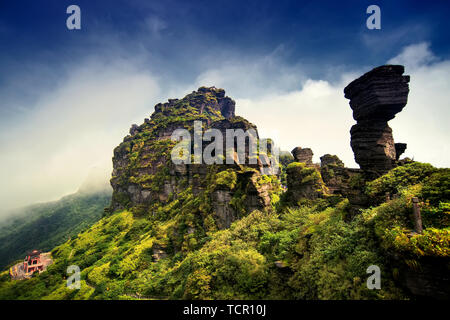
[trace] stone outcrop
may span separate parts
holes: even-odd
[[[303,162],[294,162],[288,166],[286,170],[287,178],[287,198],[289,202],[295,205],[299,203],[302,199],[308,199],[313,200],[322,197],[329,192],[323,181],[320,173],[318,169],[314,167],[309,167]]]
[[[296,147],[291,152],[296,162],[299,162],[304,163],[308,166],[313,166],[312,157],[313,157],[313,153],[311,149],[310,148],[306,148]]]
[[[320,167],[320,171],[323,181],[327,188],[330,195],[338,195],[348,199],[351,205],[349,209],[350,216],[346,217],[350,219],[354,215],[358,214],[360,209],[366,207],[368,203],[368,199],[364,192],[363,192],[365,180],[363,171],[360,169],[346,168],[343,162],[335,155],[326,154],[320,158],[321,162]]]
[[[394,144],[395,148],[396,156],[396,160],[398,161],[400,157],[405,151],[407,147],[407,144],[405,143],[396,143]]]
[[[321,159],[320,168],[320,172],[323,180],[328,189],[331,194],[342,194],[346,184],[347,184],[349,177],[347,170],[344,165],[344,163],[335,155],[327,154],[319,158]]]
[[[403,76],[404,71],[404,67],[399,65],[386,65],[375,68],[352,82],[344,89],[345,97],[350,99],[350,105],[353,111],[353,117],[357,122],[351,129],[351,146],[355,155],[355,160],[363,171],[372,173],[375,175],[383,174],[396,166],[396,161],[398,158],[392,134],[392,129],[388,126],[387,122],[395,117],[395,115],[403,109],[406,104],[409,91],[409,76]]]
[[[319,166],[312,162],[313,152],[310,148],[295,147],[291,152],[295,161],[286,166],[286,174],[287,190],[286,197],[291,205],[297,205],[302,201],[306,199],[312,200],[323,197],[324,195],[328,193],[328,189],[324,183],[319,170]]]
[[[396,155],[392,133],[392,129],[388,126],[387,122],[379,121],[364,121],[358,123],[351,128],[351,146],[355,156],[355,160],[359,165],[361,169],[367,172],[372,172],[380,174],[383,174],[387,172],[395,166]]]
[[[344,163],[335,155],[325,154],[324,156],[320,157],[321,162],[320,165],[322,168],[331,165],[340,167],[344,167]]]
[[[446,257],[427,257],[427,256],[418,258],[416,267],[412,267],[405,265],[404,260],[399,254],[389,253],[389,258],[400,266],[399,271],[399,282],[411,292],[415,297],[439,300],[448,300],[450,296],[450,276],[449,272],[450,268],[450,260]]]
[[[206,204],[200,208],[195,206],[190,209],[204,219],[211,215],[214,217],[215,225],[220,229],[226,228],[242,215],[256,209],[263,209],[270,205],[269,191],[272,185],[258,182],[263,164],[259,161],[250,165],[248,148],[245,148],[245,161],[239,161],[235,146],[233,164],[225,164],[188,163],[174,164],[171,158],[171,151],[177,142],[171,140],[172,133],[177,129],[183,128],[189,131],[193,137],[194,121],[202,121],[203,132],[210,128],[218,129],[225,139],[227,129],[254,130],[255,134],[251,139],[258,139],[257,127],[241,117],[235,115],[235,103],[231,98],[226,97],[223,89],[202,87],[181,99],[170,99],[165,103],[160,103],[155,106],[155,110],[150,119],[145,119],[141,126],[133,125],[122,143],[114,149],[112,183],[113,191],[112,202],[109,211],[126,208],[135,210],[139,209],[144,214],[157,215],[163,206],[176,200],[187,190],[196,198]],[[210,143],[203,141],[202,150]],[[217,183],[222,180],[228,183]],[[192,153],[194,147],[192,142]],[[189,198],[188,194],[183,196]]]
[[[186,98],[189,99],[189,104],[193,107],[195,107],[200,114],[215,114],[220,113],[220,116],[229,119],[235,117],[235,101],[225,95],[225,90],[220,88],[210,87],[200,87],[198,91],[194,91],[183,99],[168,99],[168,102],[164,103],[160,103],[155,106],[155,114],[161,114],[164,116],[169,116],[173,115],[173,108],[178,107],[186,103]]]
[[[168,256],[166,252],[163,250],[164,248],[158,245],[154,245],[152,248],[152,253],[153,261],[158,261],[167,257]]]

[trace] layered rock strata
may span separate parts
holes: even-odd
[[[185,198],[190,199],[190,194],[197,199],[201,199],[206,205],[194,209],[204,221],[199,221],[200,224],[208,222],[208,216],[212,215],[215,225],[220,229],[229,227],[232,222],[241,216],[255,209],[263,209],[271,205],[270,192],[272,187],[270,181],[261,179],[260,169],[263,165],[260,161],[250,165],[248,148],[245,149],[244,161],[237,156],[236,145],[232,151],[234,162],[229,164],[206,164],[203,158],[201,163],[187,163],[175,164],[171,158],[171,152],[177,142],[170,139],[175,129],[186,129],[194,136],[194,121],[202,121],[203,132],[211,128],[219,129],[224,139],[223,149],[225,153],[226,129],[240,129],[244,131],[252,129],[256,134],[248,139],[258,139],[257,127],[241,117],[235,115],[235,102],[226,96],[223,89],[202,87],[181,99],[171,99],[167,102],[157,104],[150,119],[145,119],[143,124],[131,126],[130,133],[114,151],[112,180],[113,194],[110,211],[127,208],[135,209],[139,208],[144,214],[159,215],[165,204],[172,203],[178,199],[186,205]],[[203,141],[201,150],[204,151],[210,142]]]
[[[360,168],[366,172],[370,172],[376,175],[383,174],[395,167],[398,159],[397,152],[401,153],[401,148],[396,149],[393,138],[392,131],[387,122],[395,117],[406,105],[409,91],[409,76],[404,76],[404,67],[400,65],[385,65],[373,69],[357,79],[353,81],[344,89],[345,97],[350,100],[350,105],[353,111],[353,117],[357,122],[351,129],[351,144],[355,157],[355,161],[359,164]],[[402,144],[403,152],[406,148],[406,144]]]
[[[291,152],[296,162],[299,162],[304,163],[309,167],[313,166],[312,157],[313,157],[313,153],[311,149],[310,148],[306,148],[296,147]]]

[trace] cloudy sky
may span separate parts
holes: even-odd
[[[405,156],[441,167],[450,167],[448,142],[449,138],[450,64],[449,21],[450,5],[445,1],[376,1],[381,9],[381,30],[368,30],[366,9],[373,1],[174,1],[118,0],[114,1],[86,0],[0,0],[0,202],[3,210],[39,201],[54,200],[77,189],[93,167],[103,170],[105,178],[110,175],[112,151],[127,133],[132,123],[140,123],[153,112],[153,106],[170,98],[179,98],[203,85],[221,87],[237,102],[236,112],[257,125],[262,136],[270,136],[286,151],[298,146],[313,148],[315,162],[325,153],[337,154],[349,167],[356,167],[350,145],[349,129],[354,123],[343,89],[350,81],[376,66],[388,63],[403,63],[411,79],[408,106],[390,122],[396,141],[409,144]],[[75,3],[81,8],[81,30],[68,30],[66,8]]]

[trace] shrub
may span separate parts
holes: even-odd
[[[230,190],[234,188],[236,184],[237,180],[237,175],[234,169],[229,169],[217,173],[216,176],[216,184],[228,187]]]
[[[432,174],[438,170],[431,165],[426,163],[413,162],[393,169],[386,174],[368,183],[366,191],[369,196],[383,196],[386,192],[392,194],[397,194],[402,189],[415,184],[422,182]]]

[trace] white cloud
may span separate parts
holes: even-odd
[[[198,75],[196,81],[196,86],[214,86],[226,89],[227,94],[234,98],[243,97],[256,97],[271,94],[284,94],[297,88],[306,78],[301,66],[297,65],[287,66],[281,62],[280,58],[284,53],[283,46],[279,46],[271,53],[265,56],[259,57],[242,57],[226,58],[222,56],[206,59],[205,58],[204,65],[209,66],[214,66],[207,69]]]
[[[355,166],[350,145],[350,136],[349,131],[354,122],[348,102],[343,96],[342,88],[345,81],[344,79],[337,84],[332,84],[323,80],[307,80],[301,89],[286,94],[265,96],[257,100],[249,99],[237,99],[237,113],[245,117],[257,125],[262,137],[272,137],[282,149],[290,151],[296,146],[309,147],[314,151],[314,161],[319,162],[319,157],[327,153],[336,154],[349,166]]]
[[[369,48],[372,53],[379,54],[385,52],[390,52],[391,48],[402,46],[417,40],[414,39],[427,39],[432,31],[426,24],[411,24],[407,24],[393,29],[381,27],[383,28],[377,32],[362,27],[360,35],[363,44],[364,44]]]
[[[307,79],[300,65],[287,66],[281,62],[279,50],[275,50],[272,54],[249,61],[237,60],[229,60],[205,71],[197,77],[196,86],[214,86],[224,88],[229,96],[236,100],[236,114],[244,117],[257,126],[261,137],[270,137],[284,150],[290,151],[297,146],[313,148],[314,160],[320,162],[319,157],[327,153],[337,154],[350,166],[356,166],[350,146],[350,139],[349,130],[353,123],[351,110],[343,94],[343,87],[356,77],[356,73],[343,74],[337,84],[322,80]]]
[[[103,172],[111,172],[111,160],[113,148],[121,142],[132,123],[142,123],[144,117],[150,115],[155,104],[169,97],[178,98],[202,85],[213,85],[224,88],[237,103],[236,112],[258,126],[261,136],[274,138],[277,144],[289,151],[298,146],[313,148],[315,162],[325,153],[337,154],[349,167],[356,167],[350,145],[350,128],[355,123],[348,102],[344,97],[343,89],[348,83],[368,70],[350,70],[342,75],[338,81],[332,82],[321,79],[308,79],[300,66],[285,66],[275,53],[266,57],[249,60],[229,60],[222,63],[211,60],[210,67],[198,75],[195,85],[168,85],[162,93],[155,77],[142,68],[141,63],[117,60],[111,64],[101,63],[99,59],[74,67],[73,72],[65,79],[61,79],[59,87],[44,91],[34,105],[28,108],[20,121],[3,125],[0,131],[0,199],[3,208],[39,201],[47,201],[77,190],[92,167],[106,168]],[[450,90],[450,60],[440,60],[433,55],[428,44],[423,43],[407,47],[397,56],[391,59],[388,63],[405,63],[406,73],[411,75],[409,102],[405,108],[390,124],[394,131],[395,141],[408,143],[408,148],[405,155],[437,166],[450,167],[448,142],[450,137],[448,129]]]
[[[161,33],[168,28],[168,24],[162,19],[157,16],[149,16],[144,20],[145,28],[145,29],[149,30],[152,35],[157,37],[161,36]]]
[[[355,122],[347,99],[344,98],[343,89],[351,81],[369,70],[352,70],[342,75],[341,80],[334,83],[322,80],[305,79],[298,69],[291,69],[281,66],[275,74],[267,71],[277,70],[278,65],[271,60],[272,65],[269,69],[263,59],[249,66],[238,63],[231,67],[226,65],[205,71],[198,79],[197,83],[224,87],[230,97],[237,97],[236,113],[243,116],[257,125],[262,136],[274,138],[277,144],[289,152],[296,146],[313,148],[315,162],[319,162],[319,157],[326,153],[336,154],[350,167],[357,167],[350,145],[350,128]],[[448,122],[449,118],[448,100],[450,102],[450,61],[440,61],[431,51],[428,43],[420,43],[407,47],[397,56],[389,60],[388,63],[400,63],[406,66],[406,74],[411,75],[410,92],[407,106],[389,124],[393,128],[395,141],[408,143],[408,149],[404,155],[419,161],[431,163],[436,166],[450,167],[448,142],[450,138]]]
[[[227,94],[236,100],[236,114],[244,117],[256,125],[261,137],[270,137],[284,150],[290,151],[297,146],[313,148],[315,162],[320,162],[319,157],[327,153],[337,154],[349,166],[356,166],[350,146],[350,127],[354,123],[348,101],[343,96],[343,87],[356,77],[357,73],[347,73],[342,75],[337,83],[330,83],[329,81],[308,79],[300,66],[296,65],[291,67],[285,65],[280,61],[276,50],[273,54],[253,60],[248,63],[234,60],[225,62],[203,72],[197,79],[197,85],[213,85],[224,88]]]
[[[419,43],[417,44],[410,45],[404,48],[400,54],[393,58],[388,61],[388,64],[399,64],[404,65],[407,69],[414,70],[422,66],[424,66],[436,61],[437,59],[430,49],[430,43]]]
[[[60,86],[52,91],[48,91],[39,98],[31,112],[24,115],[20,122],[10,123],[8,127],[3,127],[1,132],[0,175],[0,200],[3,209],[10,207],[38,201],[46,201],[77,190],[92,167],[108,168],[102,172],[111,172],[111,160],[114,147],[118,145],[126,134],[132,123],[141,123],[144,116],[150,114],[159,91],[158,83],[148,73],[138,71],[137,67],[127,61],[120,61],[109,65],[97,62],[90,62],[76,68],[67,79],[63,79]]]
[[[418,161],[427,162],[440,167],[450,167],[450,151],[449,147],[450,133],[448,124],[450,117],[449,103],[450,99],[450,60],[439,60],[431,51],[428,43],[421,43],[405,47],[399,55],[391,59],[388,63],[400,63],[405,65],[405,74],[410,74],[410,91],[407,106],[389,123],[394,130],[394,137],[397,142],[406,142],[408,146],[405,155]]]

